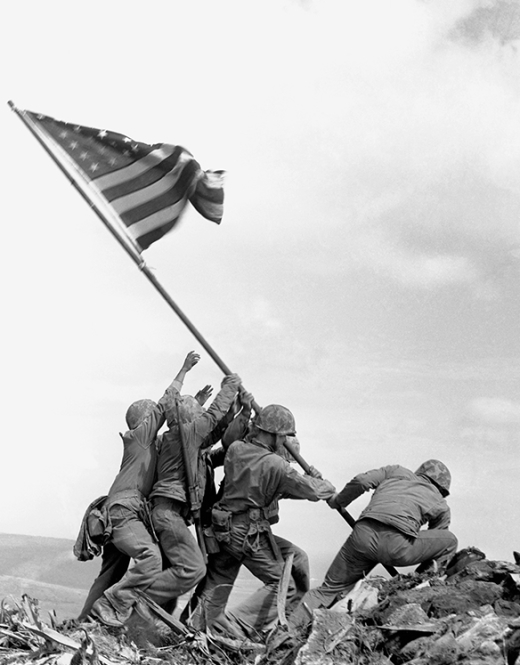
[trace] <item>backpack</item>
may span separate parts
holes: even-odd
[[[107,543],[111,536],[112,528],[107,505],[108,496],[104,495],[93,501],[88,507],[84,515],[78,536],[73,549],[74,554],[78,560],[83,561],[90,560],[101,554],[103,546]]]

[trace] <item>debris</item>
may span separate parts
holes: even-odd
[[[377,605],[378,601],[378,588],[374,584],[371,578],[365,578],[358,581],[352,590],[342,599],[333,605],[330,609],[337,612],[346,612],[350,613],[368,610]]]
[[[279,583],[277,595],[277,611],[279,624],[285,627],[287,624],[286,613],[286,601],[292,570],[292,565],[294,557],[294,552],[291,552],[288,556],[284,564],[282,576]]]
[[[438,629],[438,622],[431,622],[427,614],[418,603],[410,603],[397,608],[388,618],[388,623],[380,627],[382,630],[401,631],[408,631],[428,633],[435,633]]]
[[[183,636],[187,636],[189,632],[188,628],[183,624],[175,619],[172,615],[163,610],[160,606],[142,591],[137,591],[141,601],[143,601],[149,609],[169,627],[175,632]]]
[[[179,665],[397,665],[520,665],[520,564],[472,557],[459,557],[456,573],[442,576],[430,572],[406,574],[389,579],[375,576],[360,581],[349,594],[332,608],[314,611],[311,633],[290,633],[284,624],[277,626],[285,639],[252,641],[221,633],[217,634],[189,629],[144,596],[133,616],[134,627],[127,625],[122,629],[108,628],[94,621],[80,623],[70,620],[58,625],[51,612],[49,624],[41,619],[37,600],[24,596],[21,601],[6,599],[0,603],[0,665],[17,665],[30,662],[34,665],[157,665],[164,663]],[[136,639],[141,626],[143,639]]]
[[[478,561],[486,558],[486,555],[482,551],[475,547],[468,547],[456,553],[449,563],[446,570],[446,576],[450,577],[465,569],[468,566]]]

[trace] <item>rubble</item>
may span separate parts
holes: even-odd
[[[488,560],[482,556],[466,556],[448,575],[439,576],[432,573],[400,575],[391,579],[373,576],[359,582],[349,595],[329,610],[316,610],[309,634],[298,635],[275,648],[269,649],[269,634],[257,642],[243,641],[205,633],[192,633],[158,610],[152,612],[147,620],[136,614],[123,630],[106,628],[93,621],[79,624],[69,620],[58,625],[52,612],[46,622],[41,618],[37,601],[24,595],[20,601],[8,597],[0,604],[0,665],[31,663],[35,665],[116,665],[122,663],[146,665],[165,663],[184,665],[216,664],[275,665],[391,665],[453,665],[520,664],[520,563]]]

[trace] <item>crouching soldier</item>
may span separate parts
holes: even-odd
[[[296,434],[293,414],[284,406],[270,405],[263,408],[253,421],[251,430],[246,439],[233,442],[227,448],[224,463],[224,486],[222,495],[212,511],[212,525],[221,550],[210,558],[200,601],[189,622],[196,628],[232,628],[224,615],[226,603],[241,566],[245,565],[251,573],[264,583],[264,607],[269,607],[263,620],[268,623],[276,617],[276,592],[283,570],[284,562],[271,529],[269,508],[275,499],[279,497],[316,501],[329,498],[336,492],[331,483],[323,479],[302,475],[292,468],[289,462],[276,453],[287,436]],[[296,584],[291,579],[288,591],[288,602],[296,593]]]
[[[337,494],[327,501],[332,508],[345,507],[367,490],[375,490],[370,502],[357,521],[353,530],[329,567],[322,585],[309,591],[303,598],[301,604],[289,618],[289,628],[300,628],[310,621],[309,610],[330,606],[353,588],[356,582],[364,577],[379,563],[389,566],[407,566],[419,564],[418,572],[433,569],[441,572],[455,553],[457,546],[457,537],[448,530],[450,523],[450,510],[445,499],[449,494],[451,479],[450,472],[442,462],[433,459],[425,462],[414,472],[399,465],[385,466],[356,476]],[[429,529],[420,529],[427,522]]]

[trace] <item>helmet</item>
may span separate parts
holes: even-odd
[[[440,460],[430,459],[420,465],[420,467],[415,471],[416,475],[423,475],[429,478],[440,490],[443,495],[447,496],[449,493],[451,482],[451,475],[449,470]]]
[[[284,406],[273,404],[263,408],[255,419],[254,423],[258,429],[274,434],[278,434],[295,436],[295,422],[293,414]]]
[[[126,422],[129,429],[134,429],[145,419],[149,416],[153,409],[158,405],[151,399],[142,399],[131,404],[126,413]]]
[[[179,409],[181,422],[186,424],[191,422],[201,415],[205,410],[193,396],[189,395],[183,395],[179,402]]]

